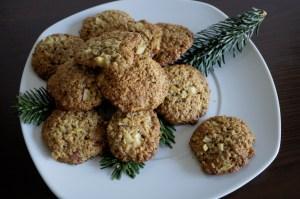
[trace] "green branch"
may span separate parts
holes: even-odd
[[[161,137],[160,140],[160,145],[164,145],[170,147],[168,148],[173,148],[173,146],[171,145],[175,144],[175,137],[174,133],[176,130],[174,126],[168,123],[161,118],[159,118],[160,124]]]
[[[24,93],[17,96],[17,102],[15,106],[14,106],[17,110],[19,116],[21,120],[25,123],[31,123],[37,125],[38,125],[42,122],[50,115],[52,111],[55,107],[55,103],[54,100],[49,94],[45,88],[42,87],[38,89],[33,89],[29,90]]]
[[[236,17],[228,18],[225,20],[211,26],[206,29],[199,32],[195,34],[195,38],[194,42],[192,46],[181,58],[178,62],[179,63],[189,64],[195,67],[207,76],[209,72],[213,71],[216,64],[221,67],[222,63],[225,64],[225,53],[231,53],[235,57],[237,53],[241,52],[250,38],[251,38],[254,33],[258,34],[259,27],[262,22],[267,14],[264,10],[253,8],[252,10],[244,12]]]
[[[117,180],[121,179],[122,174],[126,174],[128,176],[133,179],[134,178],[139,174],[140,169],[144,168],[144,163],[138,163],[131,161],[127,162],[123,162],[120,160],[114,157],[112,154],[108,153],[109,154],[106,154],[101,158],[100,163],[101,169],[110,168],[114,169],[113,170],[111,174],[111,176],[112,180],[117,179]]]

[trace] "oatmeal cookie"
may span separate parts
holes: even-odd
[[[159,145],[160,135],[160,126],[159,121],[156,114],[152,111],[144,111],[127,113],[123,113],[119,111],[113,115],[113,116],[107,127],[107,137],[109,146],[111,151],[114,156],[123,161],[145,162],[151,158],[155,153]]]
[[[144,54],[148,55],[151,57],[155,55],[155,54],[159,52],[162,34],[161,28],[160,27],[156,25],[151,23],[144,20],[139,21],[129,22],[128,25],[127,30],[130,31],[138,33],[141,35],[146,45],[146,50],[145,48]]]
[[[237,171],[245,165],[247,164],[250,159],[254,156],[255,152],[253,146],[255,141],[255,137],[248,127],[245,122],[235,117],[220,116],[216,116],[207,120],[200,125],[196,130],[192,136],[190,140],[190,146],[199,161],[202,168],[206,173],[211,174],[222,174],[229,173]]]
[[[145,44],[140,34],[126,31],[113,31],[104,33],[100,36],[88,40],[83,47],[79,49],[75,56],[76,62],[92,68],[97,68],[97,67],[119,70],[130,67],[133,64],[135,56],[144,52],[145,48]]]
[[[105,146],[104,138],[105,140],[105,129],[102,123],[102,119],[98,116],[96,112],[92,111],[85,112],[81,111],[69,111],[55,110],[47,119],[43,125],[42,130],[42,136],[44,141],[50,150],[53,158],[61,162],[72,164],[79,164],[97,155],[101,155],[103,151]]]
[[[58,106],[63,109],[68,110],[90,110],[100,104],[102,100],[102,96],[97,86],[96,79],[95,75],[81,68],[77,65],[72,62],[65,63],[67,64],[59,66],[55,74],[50,77],[47,84],[47,89],[52,97],[53,96]]]
[[[153,58],[163,66],[167,65],[172,64],[193,45],[193,33],[188,29],[187,28],[180,25],[162,23],[158,23],[160,24],[156,24],[162,29],[162,38],[160,47],[160,51]]]
[[[174,65],[172,66],[168,66],[164,68],[169,78],[170,86],[168,94],[164,101],[157,110],[159,114],[163,116],[165,120],[172,124],[193,124],[197,122],[198,118],[205,114],[207,112],[209,100],[210,91],[206,79],[198,70],[193,67],[189,65]]]
[[[121,75],[107,74],[98,76],[98,84],[104,97],[111,101],[112,103],[124,112],[131,112],[143,110],[152,110],[158,107],[163,101],[168,92],[169,85],[169,81],[167,76],[163,68],[156,62],[150,58],[145,56],[143,56],[138,58],[132,67],[128,69]]]
[[[37,45],[32,56],[32,66],[34,70],[42,79],[47,80],[50,76],[54,74],[58,66],[65,63],[73,58],[76,50],[85,43],[80,37],[66,34],[53,34],[40,41]]]
[[[126,30],[127,28],[127,23],[134,20],[130,15],[125,12],[118,10],[107,10],[100,13],[95,16],[86,18],[83,22],[83,23],[82,27],[80,31],[80,37],[84,39],[85,40],[87,40],[91,38],[100,36],[102,33],[117,30]]]

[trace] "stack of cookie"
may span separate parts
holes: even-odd
[[[156,153],[160,138],[160,124],[157,113],[161,115],[167,121],[173,124],[181,124],[194,123],[206,112],[209,98],[209,91],[206,79],[199,71],[188,65],[172,65],[193,44],[193,34],[183,26],[163,23],[153,24],[144,20],[136,21],[125,12],[116,10],[108,10],[84,20],[79,36],[64,34],[53,34],[38,43],[32,57],[32,66],[36,73],[43,79],[47,81],[47,89],[56,102],[57,108],[44,123],[42,130],[43,138],[51,151],[52,157],[59,161],[72,164],[79,164],[95,156],[101,155],[107,147],[115,157],[123,161],[146,162]],[[106,121],[97,109],[103,106],[102,101],[109,101],[116,109],[115,113]]]
[[[168,122],[175,125],[180,124],[195,124],[206,112],[208,107],[210,91],[205,77],[196,69],[188,65],[173,65],[193,44],[193,34],[185,26],[163,23],[153,24],[144,20],[136,21],[125,12],[116,10],[107,10],[84,20],[80,32],[80,36],[64,34],[54,34],[47,37],[38,43],[32,57],[32,65],[35,72],[43,79],[47,81],[47,89],[56,102],[57,108],[44,123],[42,130],[42,135],[44,140],[51,152],[53,158],[59,161],[71,164],[79,164],[97,155],[101,155],[105,150],[109,150],[115,157],[125,162],[130,161],[141,163],[151,159],[158,149],[160,137],[160,124],[157,113]],[[224,168],[218,166],[219,159],[215,164],[218,171],[207,166],[213,155],[206,159],[205,148],[215,146],[203,143],[203,132],[199,136],[196,131],[191,140],[191,146],[206,171],[210,173],[222,172]],[[111,117],[106,118],[97,110],[105,108],[107,101],[115,107],[115,111]],[[251,155],[251,150],[239,159],[245,162]],[[253,139],[245,134],[250,146]],[[213,140],[209,134],[205,134],[208,139]],[[238,167],[231,166],[226,168],[233,169]],[[219,142],[223,135],[219,135]],[[232,159],[228,156],[228,161]]]

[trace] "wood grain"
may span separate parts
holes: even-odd
[[[217,0],[207,1],[231,16],[253,7],[265,9],[268,15],[261,29],[259,37],[254,40],[268,64],[276,85],[280,101],[282,117],[282,139],[280,152],[276,159],[269,168],[252,181],[240,189],[229,195],[225,198],[296,198],[300,192],[300,110],[300,55],[300,2],[296,0],[246,0],[242,1],[232,0],[223,1]],[[1,179],[1,185],[0,189],[2,194],[8,194],[12,198],[16,197],[35,198],[51,198],[55,197],[47,187],[36,170],[26,149],[20,129],[19,122],[11,107],[18,92],[23,67],[29,52],[35,40],[44,29],[63,18],[87,8],[106,2],[102,0],[75,0],[71,1],[37,0],[18,1],[14,0],[1,0],[0,5],[0,28],[1,44],[0,53],[1,57],[0,80],[2,91],[0,95],[1,139],[0,149],[1,165],[2,172],[5,177]]]

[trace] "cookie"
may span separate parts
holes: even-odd
[[[165,120],[172,124],[193,124],[197,122],[198,118],[205,114],[208,108],[210,92],[206,78],[196,69],[189,65],[175,65],[164,67],[164,68],[169,78],[170,84],[169,92],[164,101],[157,110],[159,114],[163,116]]]
[[[152,111],[144,111],[127,113],[123,113],[119,111],[113,115],[113,116],[107,127],[107,138],[110,149],[113,155],[119,159],[125,162],[129,161],[140,162],[144,162],[150,159],[155,153],[159,145],[160,135],[160,126],[159,121],[156,114]]]
[[[77,36],[70,35],[66,34],[53,34],[40,41],[37,45],[32,56],[32,66],[34,70],[42,79],[47,80],[50,76],[54,74],[58,66],[65,63],[73,58],[76,50],[82,45],[83,45],[84,41]]]
[[[118,10],[106,10],[92,17],[89,17],[84,20],[83,23],[82,27],[80,31],[80,37],[85,40],[87,40],[91,38],[100,36],[102,33],[117,30],[126,30],[127,28],[127,23],[131,21],[134,21],[134,19],[130,17],[130,15],[125,12]]]
[[[190,146],[199,161],[202,168],[206,173],[211,174],[222,174],[234,172],[239,170],[248,163],[250,159],[254,156],[255,152],[253,146],[255,141],[255,137],[245,122],[235,117],[220,116],[216,116],[207,120],[200,125],[193,134],[190,140]]]
[[[98,88],[97,89],[96,76],[81,68],[77,65],[72,62],[65,63],[66,64],[59,66],[55,74],[50,77],[47,84],[47,89],[56,102],[59,107],[66,110],[90,110],[99,105],[102,100],[102,96]]]
[[[167,65],[172,64],[178,59],[192,46],[193,42],[193,34],[190,30],[185,27],[180,25],[162,23],[156,24],[161,28],[162,32],[162,38],[160,47],[160,51],[153,58],[163,66]]]
[[[146,47],[144,42],[140,34],[126,31],[113,31],[104,33],[100,36],[88,40],[83,47],[79,49],[75,56],[76,63],[82,64],[88,67],[95,68],[99,67],[113,69],[118,71],[129,67],[133,64],[135,56],[143,53]]]
[[[151,57],[155,55],[155,54],[159,52],[162,34],[161,28],[160,27],[156,25],[151,23],[144,20],[140,20],[142,21],[129,22],[127,26],[127,30],[130,31],[135,32],[140,34],[145,42],[146,46],[146,48],[144,52],[144,54],[148,55]]]
[[[99,75],[98,80],[98,84],[104,97],[110,101],[114,105],[120,109],[124,112],[131,112],[145,110],[152,110],[158,107],[163,101],[166,95],[168,94],[169,82],[168,78],[163,68],[156,62],[150,58],[146,56],[140,56],[136,61],[132,67],[124,71],[123,75],[105,74]]]
[[[47,119],[43,125],[42,130],[42,137],[51,152],[51,156],[56,160],[66,163],[73,164],[79,164],[97,155],[101,155],[104,149],[105,145],[105,129],[102,123],[102,119],[98,116],[96,112],[92,111],[85,112],[81,111],[70,111],[54,110],[53,112]]]

